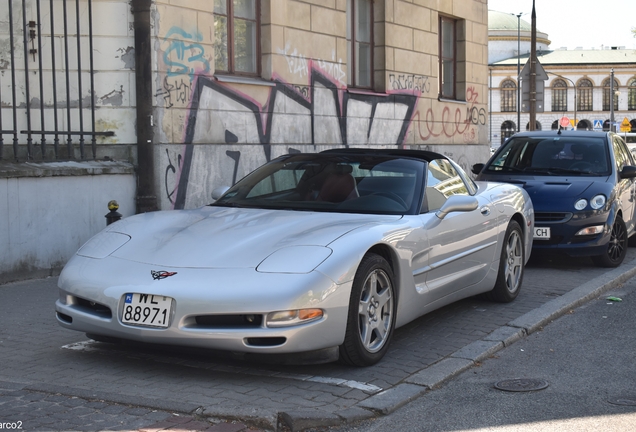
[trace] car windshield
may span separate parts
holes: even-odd
[[[608,175],[610,171],[608,150],[605,139],[601,137],[521,137],[511,138],[485,169],[490,173],[519,173],[549,175]]]
[[[259,168],[244,178],[231,188],[211,206],[219,206],[312,211],[327,211],[357,213],[392,214],[415,213],[421,204],[423,177],[426,162],[420,160],[381,155],[373,155],[295,154],[281,157]]]

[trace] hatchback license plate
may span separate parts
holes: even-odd
[[[535,239],[544,240],[549,240],[551,236],[551,231],[549,227],[535,227],[534,230],[534,234],[533,238]]]
[[[123,323],[133,325],[167,328],[171,312],[172,302],[172,298],[164,296],[158,295],[134,293],[126,293],[124,300],[124,305],[121,319]]]

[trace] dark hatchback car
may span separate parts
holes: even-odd
[[[622,138],[618,135],[610,132],[572,131],[531,131],[516,134],[500,147],[487,163],[474,165],[472,170],[477,176],[477,180],[499,181],[516,184],[525,188],[532,200],[535,212],[534,250],[553,250],[567,253],[572,256],[590,256],[598,266],[615,267],[621,264],[627,252],[628,239],[635,231],[636,166],[632,155]]]

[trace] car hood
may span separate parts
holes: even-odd
[[[125,234],[132,239],[110,255],[117,258],[168,267],[214,268],[254,268],[275,251],[291,246],[326,246],[348,232],[361,226],[399,220],[402,216],[349,214],[341,213],[312,212],[214,207],[205,207],[194,210],[164,211],[147,213],[124,219],[112,225],[104,231]]]

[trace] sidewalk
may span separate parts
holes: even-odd
[[[614,271],[593,267],[588,259],[535,260],[527,268],[521,294],[514,303],[497,305],[477,298],[467,299],[429,314],[397,330],[390,351],[382,362],[370,368],[351,368],[336,364],[302,366],[255,362],[237,355],[199,350],[90,343],[83,334],[63,330],[55,321],[53,304],[57,295],[56,278],[0,285],[0,302],[4,305],[0,323],[0,363],[5,365],[0,371],[0,413],[14,412],[12,419],[0,414],[0,422],[22,420],[28,430],[40,430],[44,420],[54,418],[47,410],[47,397],[82,398],[85,419],[94,419],[92,428],[86,423],[65,427],[73,430],[138,429],[161,423],[154,429],[165,428],[163,421],[203,421],[200,427],[246,428],[250,426],[266,430],[280,430],[284,427],[294,431],[312,427],[339,425],[388,414],[521,338],[539,329],[564,313],[622,283],[636,274],[636,249],[629,249],[625,263]],[[107,414],[101,410],[113,405],[123,406],[127,417],[123,424],[97,428],[95,422]],[[23,411],[6,411],[18,396],[23,403],[30,398],[36,400],[21,405]],[[108,407],[89,405],[84,401],[102,401]],[[61,423],[48,422],[55,425],[52,430],[64,430]],[[58,406],[59,417],[70,417]]]

